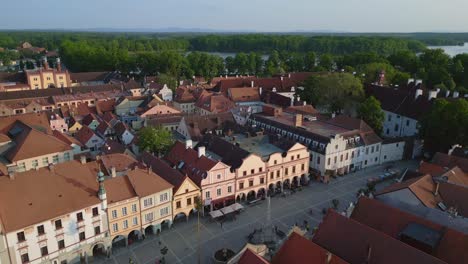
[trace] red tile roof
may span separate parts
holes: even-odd
[[[446,263],[438,259],[374,229],[360,223],[352,219],[349,219],[330,209],[319,227],[313,239],[314,242],[350,263],[389,264],[402,263],[406,263],[410,264],[415,263]]]
[[[333,254],[311,241],[293,231],[291,234],[278,251],[274,256],[271,263],[274,264],[281,264],[285,263],[292,264],[302,264],[306,259],[308,263],[320,264],[343,264],[347,263],[347,262]]]
[[[456,263],[463,259],[468,260],[468,251],[465,249],[468,244],[468,236],[460,232],[448,228],[420,217],[390,206],[377,200],[361,197],[351,216],[352,219],[386,234],[396,239],[398,239],[400,233],[411,223],[416,223],[425,226],[442,233],[442,237],[433,253],[434,256],[448,263]]]
[[[433,158],[432,163],[437,164],[444,167],[451,168],[455,167],[456,166],[460,167],[463,171],[468,172],[468,159],[461,157],[450,155],[443,153],[439,152],[435,154]]]
[[[150,170],[146,169],[135,168],[135,169],[127,173],[130,181],[135,191],[139,197],[144,197],[174,188],[171,184]]]
[[[269,262],[248,248],[247,248],[242,255],[237,263],[238,264],[269,264]]]
[[[82,126],[80,130],[75,134],[75,138],[79,141],[84,145],[86,145],[88,142],[95,134],[93,130],[86,126]]]
[[[128,176],[126,174],[125,176],[121,176],[113,178],[107,179],[104,184],[106,190],[108,203],[111,204],[130,199],[137,197],[135,190],[133,188]]]
[[[260,101],[260,96],[258,87],[237,87],[235,88],[229,88],[228,91],[229,96],[233,102],[255,102]]]

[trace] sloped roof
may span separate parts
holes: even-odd
[[[94,121],[98,121],[98,122],[100,121],[98,117],[93,113],[89,113],[89,114],[85,116],[82,120],[82,125],[88,126]]]
[[[127,173],[129,179],[134,189],[138,196],[143,197],[160,192],[173,188],[173,185],[172,185],[158,175],[148,169],[136,168]]]
[[[231,112],[215,114],[201,116],[197,115],[185,116],[183,119],[186,125],[189,134],[192,139],[198,139],[202,137],[207,131],[222,130],[224,131],[228,129],[234,129],[236,125],[234,118]]]
[[[434,256],[448,263],[455,263],[462,259],[468,259],[468,252],[465,245],[468,245],[468,236],[462,233],[425,219],[419,216],[411,214],[374,199],[370,199],[366,197],[361,197],[351,216],[352,219],[386,234],[396,239],[398,239],[400,233],[411,223],[416,223],[425,226],[442,233],[442,237],[434,252]]]
[[[229,88],[228,91],[229,97],[235,102],[255,102],[260,101],[259,87],[237,87],[235,88]]]
[[[169,152],[166,157],[169,162],[174,166],[178,166],[178,170],[179,169],[190,177],[195,184],[200,187],[201,181],[207,176],[207,172],[211,170],[218,162],[209,158],[205,156],[198,157],[198,152],[191,148],[186,148],[185,144],[179,141],[177,141]]]
[[[269,262],[262,257],[254,253],[251,249],[247,248],[242,255],[237,263],[238,264],[269,264]]]
[[[341,215],[333,210],[329,210],[323,220],[314,236],[313,241],[322,247],[350,263],[388,264],[401,263],[446,263],[438,259],[374,229]]]
[[[445,154],[446,153],[437,152],[434,156],[432,160],[432,163],[437,164],[444,167],[451,168],[455,167],[456,166],[460,167],[464,172],[468,172],[468,159],[461,157]]]
[[[103,165],[109,173],[112,167],[114,167],[115,168],[117,172],[119,172],[132,169],[137,165],[138,161],[132,157],[128,155],[119,153],[115,153],[115,154],[102,155],[100,159],[101,160]]]
[[[102,153],[107,155],[108,154],[112,154],[119,153],[124,154],[127,149],[124,145],[114,140],[110,139],[106,139],[106,140],[101,149]]]
[[[217,136],[210,134],[206,134],[203,138],[199,143],[198,146],[205,146],[207,150],[214,153],[220,157],[222,162],[230,166],[232,170],[239,168],[242,164],[244,159],[250,155],[249,152]]]
[[[105,180],[104,185],[106,190],[108,203],[110,204],[137,197],[135,190],[133,188],[128,175],[112,178]]]
[[[174,186],[174,193],[175,193],[187,177],[178,170],[173,168],[167,163],[161,159],[158,158],[145,151],[142,153],[141,158],[142,162],[143,162],[152,169],[152,171]]]
[[[77,161],[73,160],[71,161],[53,165],[53,169],[45,168],[15,174],[15,179],[11,180],[7,177],[0,177],[0,216],[2,220],[2,224],[6,232],[11,232],[29,226],[100,203],[97,195],[98,185],[96,178],[96,174],[89,168],[90,164],[84,165]]]
[[[54,136],[65,143],[69,145],[70,145],[74,144],[78,146],[83,147],[84,145],[75,138],[68,135],[57,130],[54,130],[53,133]]]
[[[468,186],[463,186],[456,184],[441,182],[439,188],[439,192],[443,199],[444,204],[448,207],[452,207],[457,210],[458,214],[468,218]]]
[[[22,131],[17,135],[12,137],[15,143],[14,147],[8,150],[5,157],[12,162],[16,162],[22,160],[33,158],[54,153],[64,152],[72,149],[70,145],[65,143],[53,136],[41,132],[26,125],[21,122],[17,122],[13,129],[18,129]]]
[[[52,132],[46,112],[41,112],[39,113],[28,113],[19,115],[0,117],[0,131],[6,134],[14,124],[17,120],[31,127],[48,134],[52,134]]]
[[[82,126],[80,130],[75,134],[75,138],[79,141],[84,145],[86,145],[86,144],[95,134],[93,130],[86,126]]]
[[[398,183],[393,184],[376,193],[376,195],[379,195],[404,189],[408,189],[426,206],[432,208],[437,208],[437,204],[442,201],[440,197],[434,195],[435,188],[435,184],[433,181],[431,176],[427,174],[423,176]]]
[[[306,259],[308,263],[325,264],[343,264],[347,263],[347,262],[318,245],[295,232],[292,232],[288,238],[283,244],[278,251],[274,256],[271,263],[274,264],[281,264],[285,263],[292,264],[302,264]]]
[[[100,81],[104,82],[108,77],[110,73],[111,72],[78,72],[74,73],[70,73],[70,77],[71,81],[75,83],[88,82],[93,82]]]

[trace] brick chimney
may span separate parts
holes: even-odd
[[[47,57],[44,57],[43,61],[44,69],[47,70],[49,69],[49,66],[47,61]]]
[[[186,149],[191,148],[192,148],[193,144],[192,140],[186,140],[185,145]]]
[[[199,146],[198,149],[198,157],[201,158],[203,156],[205,156],[206,150],[205,146]]]
[[[82,164],[86,164],[87,163],[86,158],[86,156],[85,155],[81,155],[80,158],[81,165]]]
[[[60,58],[57,58],[56,61],[56,65],[57,63],[56,68],[57,66],[57,71],[60,72],[62,71],[61,62]]]
[[[110,169],[111,171],[111,177],[114,178],[116,177],[116,169],[113,165]]]
[[[295,126],[297,127],[301,127],[302,125],[303,119],[303,115],[299,113],[298,112],[295,116]]]

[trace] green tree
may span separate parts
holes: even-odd
[[[381,104],[375,97],[371,96],[359,105],[358,112],[358,117],[365,121],[368,125],[372,127],[376,133],[380,134],[382,132],[384,119],[384,113],[381,107]]]
[[[393,67],[393,66],[387,63],[371,63],[367,64],[364,64],[359,67],[359,71],[365,74],[364,81],[366,83],[373,83],[377,81],[381,72],[384,71],[385,73],[385,79],[387,84],[392,84],[392,81],[395,76],[396,72],[396,71]]]
[[[171,132],[165,129],[158,127],[159,128],[153,127],[145,127],[140,130],[138,134],[139,138],[138,145],[142,151],[147,151],[154,154],[155,152],[159,156],[164,155],[170,148],[174,144],[174,140],[173,136]]]
[[[177,79],[174,77],[170,75],[166,74],[160,74],[158,77],[157,82],[162,85],[166,85],[173,91],[175,91],[177,87]]]
[[[425,150],[434,153],[438,151],[443,152],[447,152],[450,147],[455,144],[459,144],[464,146],[468,145],[468,101],[463,99],[452,101],[450,102],[444,99],[437,99],[434,103],[430,111],[423,118],[420,123],[420,135],[424,140],[424,144]]]
[[[310,72],[315,70],[316,62],[316,53],[311,51],[306,53],[304,60],[305,71],[309,71]]]
[[[363,86],[360,80],[349,73],[334,73],[318,76],[313,76],[306,80],[304,85],[304,89],[298,91],[298,92],[302,99],[316,106],[324,108],[331,112],[336,112],[340,113],[345,110],[348,111],[354,107],[356,103],[363,98],[364,93]]]
[[[322,54],[320,57],[318,65],[319,66],[323,68],[328,71],[332,71],[333,69],[334,63],[333,56],[330,54]]]

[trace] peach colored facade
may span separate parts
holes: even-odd
[[[145,118],[148,116],[155,115],[159,115],[176,114],[181,113],[180,111],[174,108],[164,104],[158,104],[160,105],[156,105],[149,109],[147,111],[140,115],[141,118]]]
[[[52,87],[58,88],[70,86],[71,82],[70,81],[70,77],[68,72],[61,72],[54,70],[40,70],[35,72],[27,72],[26,75],[28,84],[31,89],[46,89]]]
[[[212,169],[207,172],[207,177],[201,181],[202,197],[205,206],[212,204],[219,203],[223,202],[224,200],[232,198],[233,201],[235,197],[235,173],[231,173],[229,166],[219,161]]]
[[[307,177],[309,173],[309,153],[306,147],[302,144],[296,143],[284,154],[280,152],[276,152],[269,155],[268,159],[264,161],[262,158],[255,154],[251,154],[244,159],[242,164],[236,171],[236,199],[241,200],[245,199],[249,196],[256,198],[260,195],[265,195],[268,190],[274,190],[274,188],[282,188],[286,185],[290,186],[292,183],[299,185],[303,182],[308,180]]]
[[[154,234],[162,231],[162,223],[166,223],[171,226],[173,217],[172,208],[172,188],[170,188],[144,197],[140,197],[141,218],[142,222],[141,230],[145,233],[150,232]]]
[[[174,194],[173,199],[173,216],[174,218],[183,213],[187,218],[190,214],[195,208],[196,203],[196,199],[200,199],[200,188],[189,178],[187,176],[183,182]]]
[[[110,236],[112,241],[120,235],[128,244],[128,236],[132,231],[136,231],[136,233],[141,234],[141,224],[140,213],[139,198],[136,196],[119,202],[108,204],[107,215],[108,213],[109,228]]]

